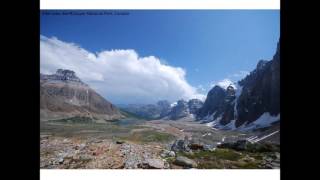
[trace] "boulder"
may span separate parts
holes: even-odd
[[[204,150],[204,146],[202,144],[192,143],[188,145],[191,150]]]
[[[165,162],[163,160],[159,159],[146,159],[146,160],[139,164],[138,163],[138,168],[147,169],[164,169],[165,167]]]
[[[235,142],[223,143],[217,146],[219,148],[227,148],[236,150],[241,151],[248,150],[250,145],[253,144],[249,141],[245,140],[239,140]]]
[[[116,143],[117,144],[121,144],[125,143],[125,142],[121,140],[117,140]]]
[[[182,166],[186,168],[195,168],[197,167],[197,163],[194,161],[184,156],[178,156],[174,162],[176,165]]]
[[[168,157],[175,157],[175,155],[176,155],[174,151],[164,150],[163,151],[161,154],[161,157],[165,158]]]
[[[182,140],[181,138],[180,140],[176,140],[171,147],[171,150],[176,152],[183,151],[188,152],[192,150],[189,147],[189,141],[186,139]]]

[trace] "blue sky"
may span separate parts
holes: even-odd
[[[260,59],[270,60],[275,52],[280,32],[280,10],[201,10],[151,11],[141,10],[139,11],[127,11],[130,15],[94,15],[90,16],[62,15],[41,15],[40,34],[46,37],[55,37],[64,42],[71,42],[76,44],[86,50],[94,53],[114,49],[134,49],[141,57],[148,56],[157,56],[162,62],[171,66],[183,68],[186,72],[186,79],[190,85],[197,87],[201,84],[208,92],[210,84],[215,83],[223,79],[228,78],[234,81],[243,77],[240,72],[249,71],[253,70]]]

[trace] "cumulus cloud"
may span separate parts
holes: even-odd
[[[224,79],[220,81],[216,82],[218,83],[213,83],[212,82],[211,87],[217,86],[216,85],[221,87],[225,89],[227,89],[227,87],[231,85],[233,87],[236,89],[237,88],[236,84],[232,81],[230,79],[226,78],[227,79]]]
[[[107,99],[115,103],[153,103],[159,100],[166,99],[170,101],[175,101],[178,99],[185,99],[198,98],[203,100],[205,96],[197,91],[197,89],[189,84],[185,78],[186,74],[185,70],[179,67],[174,67],[164,63],[158,58],[154,56],[140,57],[136,51],[131,49],[123,50],[107,50],[96,53],[90,52],[73,43],[64,42],[54,37],[52,39],[41,35],[40,40],[40,72],[46,74],[51,74],[60,68],[73,70],[83,81],[87,83],[98,92]]]

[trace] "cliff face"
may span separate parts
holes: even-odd
[[[227,125],[233,128],[237,128],[243,125],[246,126],[260,119],[259,124],[263,120],[264,125],[268,119],[273,119],[279,115],[280,111],[280,47],[278,43],[276,52],[271,61],[260,60],[257,65],[256,69],[238,83],[236,89],[230,85],[227,89],[217,86],[213,87],[209,92],[206,100],[202,108],[200,108],[197,114],[197,119],[206,122],[216,121],[215,124],[222,125]]]
[[[102,120],[102,121],[106,120],[117,119],[122,117],[119,110],[112,104],[97,93],[86,84],[79,79],[74,72],[70,70],[66,70],[58,69],[56,73],[51,75],[40,75],[40,116],[42,120],[57,119],[79,116],[89,117],[95,119]]]
[[[241,126],[244,122],[250,123],[254,121],[260,117],[263,113],[268,112],[273,116],[275,116],[280,113],[280,48],[278,44],[276,53],[271,61],[265,61],[261,60],[254,71],[250,73],[247,77],[239,82],[239,85],[242,86],[242,92],[237,102],[237,106],[238,118],[237,116],[236,126]]]

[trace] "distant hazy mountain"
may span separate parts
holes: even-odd
[[[192,99],[188,101],[182,100],[177,101],[177,103],[175,103],[171,110],[168,114],[164,119],[177,120],[186,117],[194,117],[198,111],[203,105],[203,103],[201,100],[197,99]]]
[[[213,87],[209,92],[206,100],[202,108],[197,112],[197,119],[217,128],[247,130],[249,130],[267,127],[280,121],[280,47],[278,42],[277,50],[272,60],[268,61],[262,60],[258,62],[256,69],[243,79],[238,82],[235,88],[231,85],[227,89],[217,86]]]
[[[40,74],[40,116],[41,120],[46,120],[67,118],[72,117],[88,117],[94,119],[98,121],[103,121],[108,120],[117,119],[122,117],[118,108],[105,99],[87,85],[80,80],[73,71],[69,70],[58,69],[55,74],[49,75]]]
[[[133,113],[140,116],[151,119],[167,119],[176,120],[185,117],[193,115],[197,113],[198,109],[202,107],[203,103],[201,100],[197,99],[192,99],[188,101],[188,102],[184,100],[180,100],[174,103],[170,103],[166,100],[159,101],[155,104],[149,104],[145,105],[137,104],[130,104],[126,106],[122,106],[122,108],[129,112]]]

